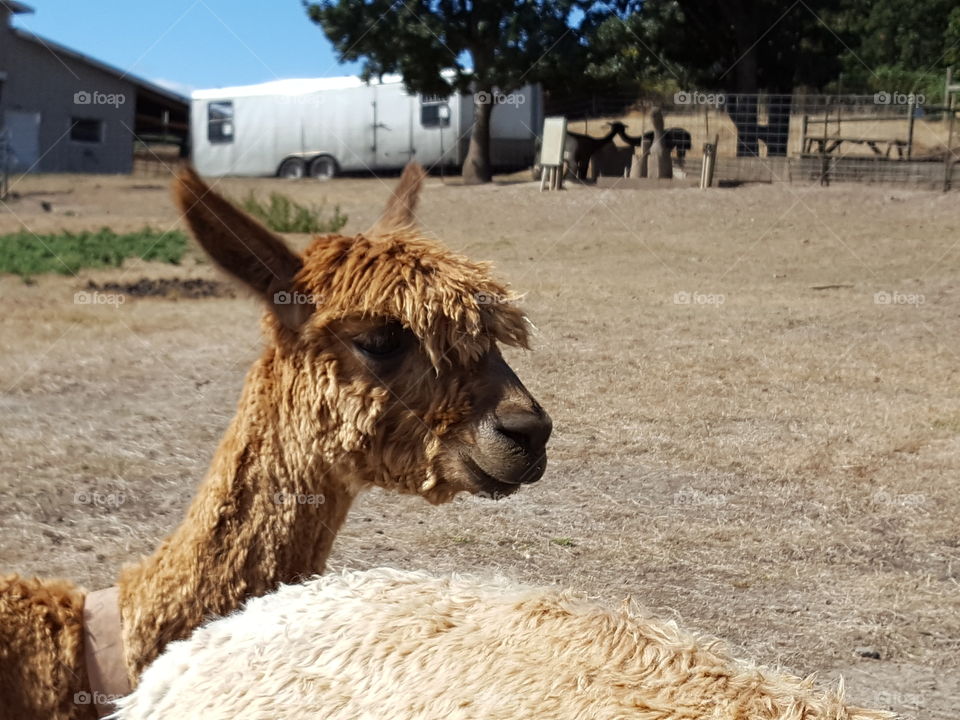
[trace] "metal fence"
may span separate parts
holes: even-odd
[[[722,183],[751,182],[871,182],[942,188],[954,186],[955,161],[960,158],[960,140],[953,128],[957,110],[928,102],[924,96],[893,92],[870,95],[806,95],[740,94],[693,91],[668,96],[634,99],[612,96],[547,102],[547,115],[566,115],[570,131],[597,137],[611,136],[612,145],[597,162],[599,175],[622,175],[633,154],[625,139],[638,146],[643,135],[652,136],[652,112],[656,107],[662,111],[679,176],[698,177],[704,144],[718,142],[715,178]],[[624,123],[624,135],[615,135],[611,123]]]

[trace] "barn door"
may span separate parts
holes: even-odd
[[[36,168],[40,155],[40,127],[41,117],[40,113],[34,112],[7,110],[4,115],[4,119],[8,138],[8,166],[11,171],[25,172]]]

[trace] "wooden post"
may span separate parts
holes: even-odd
[[[706,138],[710,137],[709,117],[710,113],[710,103],[705,103],[704,106],[705,121],[704,128],[704,133]],[[692,146],[692,139],[691,144]]]
[[[672,179],[672,163],[669,151],[666,147],[664,135],[664,120],[660,108],[656,108],[652,114],[652,118],[654,126],[654,139],[650,151],[650,161],[648,167],[649,177],[660,179]]]
[[[640,148],[635,148],[633,154],[629,170],[629,178],[642,178],[646,177],[647,171],[647,158],[649,151],[649,143],[642,140]]]
[[[719,134],[716,134],[713,143],[704,143],[703,162],[701,168],[700,189],[705,189],[712,186],[719,138]]]
[[[951,188],[952,180],[953,154],[953,149],[952,149],[957,109],[955,103],[956,93],[960,91],[960,84],[953,84],[953,74],[952,67],[947,69],[946,77],[944,101],[950,116],[949,121],[946,147],[943,190],[947,191]]]
[[[713,183],[715,169],[718,150],[719,134],[717,133],[714,137],[714,141],[711,148],[710,159],[706,180],[708,187],[712,187]]]
[[[912,148],[914,133],[914,128],[916,107],[917,107],[915,98],[908,103],[908,123],[907,136],[906,159],[910,160],[912,156]]]
[[[949,120],[947,144],[945,156],[945,173],[943,190],[947,191],[951,189],[953,159],[953,150],[952,148],[956,117],[956,109],[954,105],[954,97],[951,95],[948,109],[950,116]]]
[[[704,143],[699,186],[700,189],[706,189],[706,179],[710,153],[709,150],[709,143]]]

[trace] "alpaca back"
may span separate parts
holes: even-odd
[[[47,720],[77,720],[93,717],[93,707],[88,703],[75,704],[74,689],[86,687],[87,676],[83,661],[83,619],[84,591],[65,580],[24,579],[16,575],[0,576],[0,717],[19,718],[43,718]],[[36,693],[22,693],[24,687],[38,688]]]
[[[717,643],[628,611],[613,611],[553,589],[525,587],[502,579],[488,580],[379,569],[326,576],[250,601],[245,610],[200,629],[187,641],[173,644],[143,675],[138,691],[122,702],[121,720],[175,717],[214,720],[225,718],[428,720],[512,720],[535,717],[539,720],[693,720],[697,718],[769,720],[863,720],[888,717],[885,713],[847,711],[838,692],[818,692],[811,683],[731,659]]]

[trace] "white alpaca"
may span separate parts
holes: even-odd
[[[250,601],[244,610],[198,629],[189,640],[173,643],[144,673],[136,692],[119,702],[119,720],[240,720],[626,720],[879,720],[893,715],[846,706],[840,691],[817,691],[812,682],[729,658],[719,643],[628,611],[613,611],[554,589],[527,587],[507,581],[378,569],[323,576]]]

